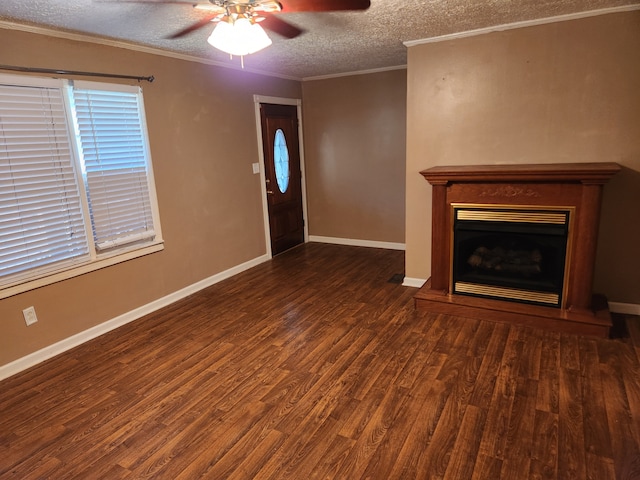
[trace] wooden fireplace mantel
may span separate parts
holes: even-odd
[[[432,208],[432,265],[431,277],[415,296],[415,308],[469,317],[508,321],[564,331],[602,336],[607,336],[612,322],[605,302],[593,299],[592,288],[603,185],[621,169],[617,163],[571,163],[565,164],[493,165],[471,166],[438,166],[420,172],[433,187]],[[500,300],[475,298],[450,293],[452,226],[452,207],[454,203],[497,205],[571,207],[575,209],[574,227],[569,233],[572,248],[568,272],[564,305],[560,308],[526,305]]]
[[[451,166],[436,166],[420,172],[431,185],[456,182],[485,182],[489,183],[506,182],[574,182],[604,184],[621,169],[617,163],[569,163],[567,164],[537,164],[503,165]]]

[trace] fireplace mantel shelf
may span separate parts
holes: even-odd
[[[547,164],[495,165],[449,166],[436,166],[420,172],[430,184],[443,184],[454,182],[555,182],[559,181],[604,184],[621,169],[617,163],[607,162],[609,163],[581,163]]]
[[[561,164],[438,166],[419,172],[433,186],[432,207],[432,224],[431,277],[415,296],[415,306],[419,309],[474,318],[484,318],[588,335],[607,336],[611,322],[606,300],[596,299],[592,294],[592,288],[602,191],[605,183],[621,169],[617,163],[567,163]],[[567,271],[564,302],[561,308],[527,305],[497,299],[477,298],[452,293],[451,278],[453,228],[452,209],[454,204],[493,205],[534,208],[557,207],[569,207],[574,211],[573,228],[569,235],[571,254]]]

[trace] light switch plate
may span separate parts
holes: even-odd
[[[29,326],[37,322],[37,318],[35,310],[36,309],[32,306],[25,309],[23,309],[23,314],[25,321],[26,325]]]

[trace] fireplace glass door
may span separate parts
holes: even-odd
[[[561,307],[566,273],[569,231],[572,208],[532,209],[526,206],[502,207],[492,205],[472,206],[456,203],[453,207],[453,238],[452,293],[556,307]]]

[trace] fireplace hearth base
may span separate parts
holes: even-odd
[[[451,295],[446,292],[431,289],[431,280],[430,278],[414,297],[415,306],[418,310],[467,318],[514,324],[526,326],[552,331],[607,338],[612,322],[606,298],[597,294],[592,295],[591,307],[589,310],[577,311],[517,303],[493,299],[480,298],[460,295]]]
[[[420,172],[433,187],[432,202],[432,222],[431,277],[414,297],[415,307],[420,310],[469,318],[512,323],[556,331],[603,337],[608,336],[612,323],[606,299],[602,296],[592,294],[592,289],[602,192],[604,184],[621,169],[616,163],[576,163],[572,164],[549,164],[434,167]],[[454,293],[453,273],[454,206],[461,205],[494,205],[499,208],[541,209],[566,208],[572,212],[572,227],[569,232],[562,304],[558,307],[528,304],[494,298],[487,298]]]

